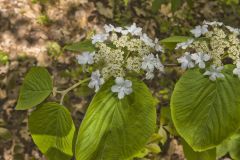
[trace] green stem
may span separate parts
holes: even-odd
[[[61,98],[60,103],[62,106],[64,98],[67,93],[68,95],[68,91],[69,92],[80,85],[90,80],[90,78],[85,78],[87,79],[81,80],[77,83],[70,87],[65,90],[61,91],[56,90],[55,93],[57,93],[61,94]]]

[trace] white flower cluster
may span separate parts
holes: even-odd
[[[95,44],[96,51],[91,53],[89,52],[84,52],[76,57],[79,64],[84,65],[91,65],[92,69],[97,71],[92,72],[91,80],[88,86],[91,88],[95,88],[96,93],[102,84],[106,81],[111,78],[115,78],[115,85],[111,89],[113,93],[118,93],[118,98],[120,99],[124,98],[125,95],[129,95],[132,91],[132,82],[129,80],[123,78],[133,74],[140,75],[145,74],[146,79],[153,79],[155,71],[163,72],[164,68],[158,56],[159,52],[163,52],[163,48],[160,44],[159,39],[152,39],[142,32],[142,28],[139,27],[138,28],[134,22],[131,26],[123,27],[115,27],[112,25],[105,25],[104,28],[105,32],[92,36],[92,44]]]
[[[196,26],[191,32],[195,38],[182,43],[178,43],[175,49],[180,50],[184,53],[184,56],[178,58],[178,62],[181,63],[181,67],[184,69],[198,67],[201,69],[205,69],[204,75],[209,76],[210,80],[214,81],[218,78],[222,78],[225,76],[221,73],[224,64],[224,60],[230,59],[237,67],[233,70],[233,74],[238,76],[240,79],[240,36],[239,38],[240,31],[239,29],[227,26],[220,22],[210,22],[204,21],[202,26]]]

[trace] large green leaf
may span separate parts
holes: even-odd
[[[37,107],[37,109],[33,111],[29,118],[29,129],[32,137],[35,143],[41,151],[50,160],[70,160],[73,154],[72,148],[73,144],[73,140],[75,129],[71,116],[68,110],[63,106],[53,102],[49,102]]]
[[[187,160],[216,160],[216,148],[215,148],[201,152],[195,152],[183,139],[182,142],[185,158],[186,156]]]
[[[92,40],[86,40],[82,41],[66,45],[64,48],[64,50],[66,50],[74,52],[82,52],[87,51],[91,52],[95,50],[95,48],[91,41]]]
[[[209,80],[209,78],[204,76],[198,69],[188,70],[181,78],[176,85],[172,96],[171,103],[171,111],[173,120],[176,128],[178,132],[195,151],[201,151],[209,149],[214,147],[233,134],[240,126],[240,80],[232,74],[233,66],[225,66],[224,72],[225,78],[214,81]]]
[[[18,110],[23,110],[28,109],[39,104],[47,98],[50,94],[52,92],[53,86],[52,80],[50,75],[46,69],[41,67],[33,67],[28,73],[25,78],[22,87],[21,85],[20,93],[18,101],[16,108]]]
[[[240,136],[239,132],[235,134],[227,140],[225,140],[222,144],[217,147],[217,150],[218,158],[220,158],[228,153],[231,157],[232,158],[235,160],[239,160],[240,158]]]
[[[132,80],[133,84],[133,93],[121,100],[118,99],[116,94],[111,92],[111,87],[114,83],[111,79],[102,87],[100,91],[96,94],[91,103],[79,130],[76,146],[76,159],[79,160],[124,160],[129,158],[135,154],[143,148],[153,133],[155,129],[156,113],[154,105],[156,103],[149,90],[143,82],[136,80]]]

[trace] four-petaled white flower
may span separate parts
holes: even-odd
[[[146,55],[143,57],[143,61],[141,67],[142,69],[148,71],[153,72],[154,70],[154,68],[156,68],[161,71],[165,70],[164,69],[164,68],[157,55],[156,59],[152,53],[148,55]]]
[[[146,45],[151,47],[155,47],[155,44],[154,44],[152,39],[147,36],[148,35],[144,33],[144,34],[141,35],[140,38]]]
[[[179,49],[179,48],[183,49],[187,49],[193,42],[194,40],[193,39],[189,39],[188,41],[180,43],[177,44],[175,49]]]
[[[234,28],[230,26],[226,26],[226,27],[229,31],[238,35],[239,33],[240,35],[240,30],[238,28]]]
[[[104,79],[100,77],[102,76],[101,75],[99,71],[100,70],[96,70],[98,71],[92,72],[91,76],[91,80],[88,85],[88,87],[93,89],[94,88],[95,88],[95,92],[97,92],[102,84],[104,83]]]
[[[109,34],[105,34],[101,33],[102,34],[97,34],[92,37],[92,44],[96,44],[98,42],[103,42],[108,39]]]
[[[218,78],[224,78],[224,75],[220,72],[222,71],[224,67],[222,66],[216,67],[218,66],[212,65],[210,68],[210,70],[208,70],[203,74],[209,76],[209,79],[213,81],[214,81]]]
[[[222,26],[224,24],[222,22],[212,21],[214,22],[209,22],[204,20],[203,24],[213,26]]]
[[[88,64],[93,64],[94,62],[94,58],[95,52],[89,53],[91,52],[84,52],[80,55],[77,55],[76,58],[79,64],[83,65]]]
[[[181,63],[181,67],[182,69],[193,68],[194,66],[194,64],[192,60],[191,55],[189,52],[185,52],[185,55],[177,59],[178,62]]]
[[[126,28],[130,34],[138,36],[142,34],[142,28],[136,26],[136,23],[133,23],[131,26],[127,27]]]
[[[237,66],[236,64],[237,67],[233,70],[233,74],[237,75],[239,79],[240,77],[240,62],[237,62]]]
[[[111,88],[112,92],[117,93],[118,93],[118,97],[119,99],[123,99],[125,95],[128,95],[132,93],[132,82],[129,80],[123,80],[125,79],[121,77],[117,77],[115,80],[115,86],[114,84]]]
[[[201,36],[202,35],[208,32],[208,25],[205,25],[201,26],[199,25],[197,26],[189,32],[193,33],[191,34],[195,34],[194,35],[196,38]]]
[[[108,33],[114,31],[115,27],[111,24],[107,25],[106,23],[104,26],[104,28],[107,34]]]
[[[163,52],[163,48],[159,43],[159,41],[156,37],[154,42],[155,44],[155,50],[158,52]]]
[[[195,53],[191,55],[191,57],[195,62],[195,64],[198,64],[199,68],[203,69],[204,67],[205,69],[205,62],[209,61],[211,57],[210,56],[210,55],[204,53],[198,52],[199,53]]]

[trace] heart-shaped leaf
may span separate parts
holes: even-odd
[[[18,100],[18,102],[16,108],[18,110],[23,110],[28,109],[39,104],[43,101],[49,96],[53,89],[53,85],[52,80],[50,75],[46,69],[41,67],[33,67],[28,73],[25,78],[22,87],[21,85],[20,94]]]
[[[174,90],[171,101],[171,111],[173,120],[176,128],[178,132],[195,151],[201,151],[209,149],[214,147],[233,134],[240,126],[240,80],[232,74],[233,66],[225,66],[223,73],[225,76],[225,78],[214,81],[209,80],[209,77],[205,77],[198,69],[188,70],[181,78],[177,83]]]
[[[153,133],[155,129],[156,113],[154,105],[155,105],[155,101],[149,90],[143,82],[136,80],[132,80],[133,84],[133,93],[121,100],[118,99],[116,94],[111,92],[111,86],[115,83],[111,80],[105,84],[95,96],[90,105],[80,128],[78,135],[76,146],[76,159],[79,160],[123,160],[129,158],[141,150],[145,145]]]
[[[71,116],[68,110],[63,106],[53,102],[49,102],[42,105],[32,112],[29,118],[29,129],[32,137],[35,143],[44,155],[50,160],[69,160],[72,158],[73,154],[72,148],[73,144],[73,139],[75,131],[75,127],[72,120]]]

